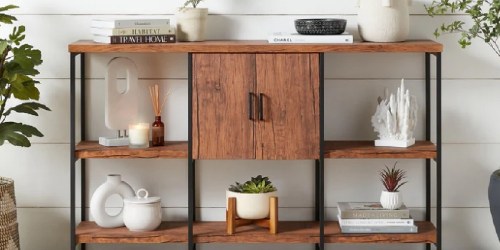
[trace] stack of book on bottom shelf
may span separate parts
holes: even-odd
[[[112,44],[131,44],[154,43],[176,43],[176,37],[175,30],[170,25],[170,19],[93,19],[91,25],[91,32],[93,35],[93,39],[95,42]]]
[[[394,210],[384,209],[378,202],[338,202],[338,219],[342,234],[343,233],[417,233],[418,229],[410,215],[409,209],[404,204],[400,209]]]

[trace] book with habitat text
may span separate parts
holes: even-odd
[[[92,27],[90,32],[94,35],[108,36],[127,35],[154,35],[171,34],[175,34],[175,30],[169,25],[162,26],[143,27],[133,28],[100,28]]]

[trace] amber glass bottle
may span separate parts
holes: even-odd
[[[152,146],[163,146],[164,144],[164,124],[161,120],[161,116],[155,116],[155,120],[152,124]]]

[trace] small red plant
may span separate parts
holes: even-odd
[[[402,182],[406,177],[406,173],[404,170],[400,169],[396,169],[397,161],[392,168],[390,168],[386,165],[384,170],[380,171],[380,175],[382,183],[388,192],[398,192],[398,189],[403,185],[407,183],[407,181]]]

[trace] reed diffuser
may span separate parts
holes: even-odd
[[[155,86],[149,86],[149,90],[152,104],[155,115],[155,120],[152,124],[152,146],[164,146],[164,124],[161,120],[161,116],[162,110],[168,95],[171,93],[169,92],[166,94],[161,103],[160,102],[160,96],[158,84],[153,85]]]

